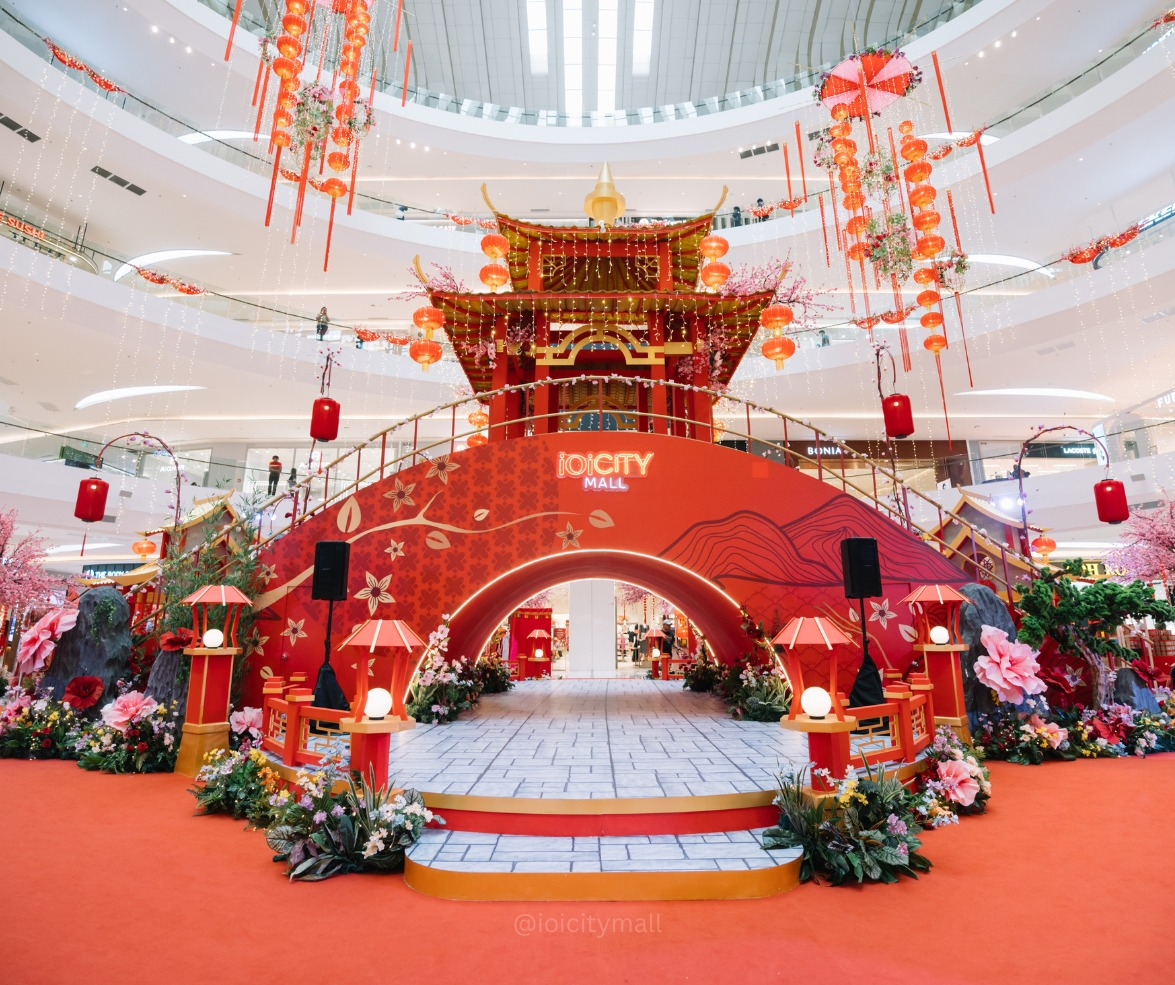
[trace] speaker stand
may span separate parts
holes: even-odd
[[[859,600],[862,641],[862,659],[849,698],[849,707],[858,707],[879,704],[885,700],[880,674],[869,653],[867,628],[864,601],[862,596]],[[859,724],[865,725],[870,723],[863,722]]]
[[[330,653],[334,600],[328,602],[328,616],[326,626],[324,653],[324,661],[319,670],[314,690],[313,706],[335,710],[348,710],[350,705],[337,680],[334,670],[330,663]]]

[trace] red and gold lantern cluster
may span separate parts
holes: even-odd
[[[409,356],[420,365],[423,371],[427,372],[430,365],[442,360],[443,352],[441,344],[433,339],[433,334],[445,325],[445,316],[441,310],[431,305],[427,305],[415,310],[412,321],[423,333],[424,337],[413,342],[409,347]]]
[[[708,261],[702,269],[700,276],[701,282],[708,288],[715,290],[722,286],[731,277],[731,268],[719,259],[728,252],[729,242],[724,238],[713,233],[703,238],[699,246],[699,252]]]
[[[479,407],[468,415],[467,420],[473,427],[480,430],[466,437],[466,443],[468,447],[475,447],[486,444],[488,439],[481,429],[484,429],[489,423],[490,419],[488,414]]]
[[[783,369],[787,359],[794,355],[796,348],[794,340],[783,333],[793,320],[794,314],[791,308],[781,304],[772,304],[760,311],[760,325],[770,333],[761,348],[762,356],[773,361],[777,370]]]
[[[498,233],[489,233],[481,239],[481,248],[483,252],[492,262],[482,268],[479,275],[481,282],[495,292],[510,281],[510,276],[508,268],[497,261],[507,256],[509,249],[509,244],[505,236]]]
[[[317,161],[319,176],[328,167],[333,174],[313,186],[332,199],[323,270],[329,266],[330,245],[337,199],[349,194],[348,214],[352,209],[360,143],[372,124],[371,110],[376,72],[372,64],[370,86],[365,101],[359,83],[371,21],[367,0],[331,0],[327,4],[310,0],[285,0],[285,13],[281,21],[283,32],[273,44],[277,53],[269,65],[279,81],[271,116],[270,149],[276,148],[266,222],[269,226],[282,151],[288,148],[299,160],[298,187],[291,242],[300,224],[312,165]],[[266,73],[259,103],[255,133],[260,131],[270,79]],[[314,81],[305,81],[302,74],[315,65]],[[263,41],[263,64],[269,60],[268,39]],[[340,176],[349,172],[349,182]]]

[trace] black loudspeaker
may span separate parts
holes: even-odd
[[[877,540],[870,538],[846,538],[841,541],[841,550],[845,597],[849,599],[859,599],[881,597],[882,589]]]
[[[343,541],[326,541],[316,543],[312,587],[312,600],[345,601],[348,596],[348,578],[350,543]]]

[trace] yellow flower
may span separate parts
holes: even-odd
[[[156,714],[161,716],[166,714],[167,709],[161,705],[156,708]]]

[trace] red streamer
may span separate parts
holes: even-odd
[[[350,182],[348,197],[347,214],[351,216],[355,193],[357,174],[360,146],[360,142],[356,141],[354,147],[354,152]]]
[[[953,445],[950,430],[949,417],[946,400],[940,353],[935,351],[935,356],[944,412],[944,418],[946,429],[948,444],[948,448],[953,448]]]
[[[405,63],[403,87],[402,88],[402,107],[406,106],[407,92],[407,87],[408,83],[412,48],[412,42],[410,39],[407,45]]]
[[[236,3],[231,23],[230,31],[228,35],[224,59],[226,62],[230,60],[232,46],[242,7],[243,0],[236,0]]]
[[[801,174],[801,181],[803,188],[803,198],[806,203],[808,196],[806,181],[806,176],[803,146],[799,121],[795,121],[795,127],[797,143],[797,153],[799,157]]]
[[[991,213],[995,214],[994,200],[991,189],[982,143],[981,136],[976,144],[984,180]]]
[[[279,176],[282,147],[278,146],[274,161],[274,165],[264,225],[267,227],[271,224],[271,220],[277,177]]]
[[[948,133],[953,133],[941,70],[936,50],[932,55],[932,60],[934,67],[937,83],[944,113],[944,117]]]
[[[824,203],[822,195],[818,195],[818,200],[820,211],[826,260],[826,266],[830,268],[831,264]]]
[[[393,52],[398,51],[398,44],[400,33],[401,22],[403,7],[403,0],[398,0],[394,37]]]
[[[782,148],[784,159],[785,167],[787,190],[787,197],[790,202],[793,199],[788,147],[785,141]]]
[[[266,99],[269,80],[269,72],[264,72],[264,79],[261,92],[260,100],[257,104],[258,108],[253,138],[254,142],[258,140]],[[264,68],[264,62],[261,67]]]
[[[328,269],[334,221],[337,199],[332,196],[331,199],[330,213],[328,223],[328,232],[327,236],[323,269],[325,273]]]

